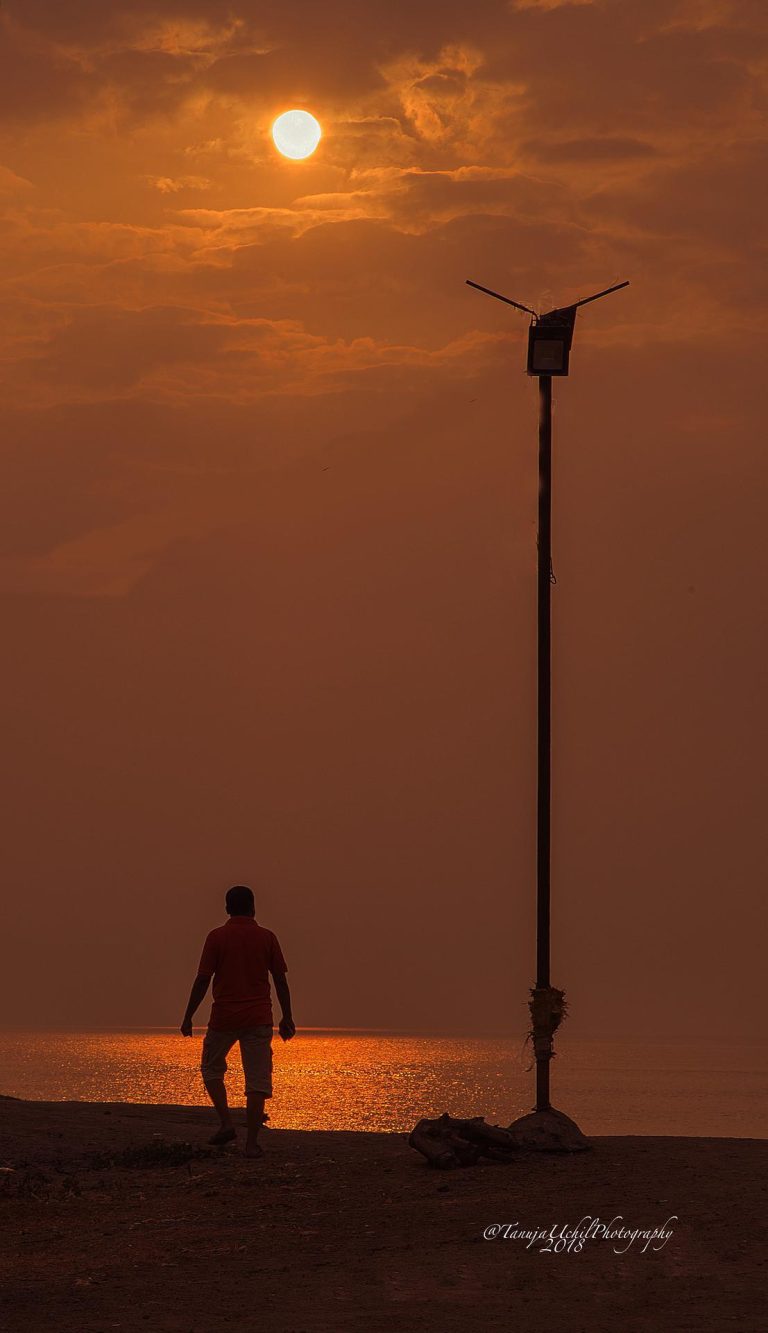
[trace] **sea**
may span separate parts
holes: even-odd
[[[484,1115],[488,1122],[504,1125],[533,1108],[534,1086],[530,1047],[496,1037],[454,1037],[379,1031],[302,1029],[289,1044],[274,1038],[274,1095],[268,1107],[272,1127],[327,1130],[408,1131],[418,1119],[447,1111],[456,1116]],[[551,1072],[552,1104],[572,1116],[587,1135],[658,1135],[762,1138],[768,1130],[768,1045],[708,1040],[584,1039],[559,1037]],[[0,1094],[35,1100],[119,1102],[197,1105],[207,1104],[198,1069],[203,1029],[190,1040],[171,1029],[134,1029],[117,1031],[0,1033]],[[230,1057],[229,1088],[232,1105],[243,1105],[241,1062],[236,1047]]]

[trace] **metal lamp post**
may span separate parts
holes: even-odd
[[[539,379],[538,459],[539,463],[538,538],[538,642],[537,757],[537,891],[536,984],[530,993],[531,1031],[536,1063],[536,1104],[534,1114],[521,1118],[512,1126],[527,1147],[568,1150],[589,1146],[573,1120],[551,1107],[549,1075],[554,1033],[565,1015],[564,993],[550,985],[551,723],[551,475],[552,376],[567,376],[577,308],[629,285],[625,281],[570,305],[543,314],[467,279],[470,286],[531,315],[528,344],[527,373]]]

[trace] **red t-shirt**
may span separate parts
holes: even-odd
[[[215,1031],[269,1025],[273,1022],[269,973],[276,975],[285,974],[287,968],[277,937],[249,916],[232,916],[226,924],[211,931],[205,940],[197,975],[206,979],[213,977],[213,1003],[208,1026]]]

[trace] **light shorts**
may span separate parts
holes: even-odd
[[[220,1030],[208,1028],[203,1043],[201,1067],[202,1076],[205,1081],[223,1079],[227,1069],[227,1055],[235,1043],[239,1042],[245,1080],[246,1095],[262,1095],[267,1098],[272,1097],[272,1025]]]

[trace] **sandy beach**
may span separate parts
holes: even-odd
[[[574,1333],[631,1333],[635,1330],[757,1333],[765,1325],[759,1313],[766,1272],[764,1240],[766,1143],[757,1140],[620,1137],[594,1138],[592,1151],[572,1156],[519,1155],[510,1166],[490,1163],[446,1174],[429,1169],[401,1135],[265,1130],[263,1160],[249,1163],[238,1150],[208,1150],[211,1114],[199,1108],[118,1104],[44,1103],[1,1099],[0,1104],[0,1202],[3,1230],[0,1324],[6,1333],[132,1330],[183,1333],[269,1328],[280,1333],[358,1330],[451,1333],[455,1330],[542,1329]],[[574,1227],[586,1216],[633,1230],[660,1227],[674,1214],[667,1243],[597,1237],[555,1254],[546,1241],[483,1236],[496,1223],[526,1230]]]

